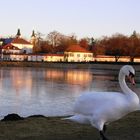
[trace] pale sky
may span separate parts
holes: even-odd
[[[74,33],[78,38],[89,37],[99,38],[103,36],[110,36],[116,33],[121,33],[126,35],[130,35],[135,30],[140,34],[140,0],[0,0],[0,19],[1,17],[0,24],[0,37],[3,36],[15,35],[19,27],[21,30],[22,36],[29,38],[33,29],[42,33],[46,35],[50,32],[55,30],[66,35],[70,35]]]

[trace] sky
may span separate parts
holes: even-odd
[[[70,35],[74,34],[79,38],[90,37],[99,38],[103,36],[110,36],[114,34],[119,33],[126,35],[131,35],[135,29],[140,34],[140,0],[0,0],[1,4],[0,11],[0,37],[7,36],[11,36],[16,34],[18,28],[20,28],[23,37],[30,38],[32,31],[39,32],[47,36],[47,34],[53,31],[57,31],[65,35]]]

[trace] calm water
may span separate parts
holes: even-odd
[[[48,116],[57,116],[68,115],[72,114],[72,108],[76,97],[86,92],[99,91],[118,91],[120,90],[117,79],[117,71],[110,71],[92,70],[86,69],[88,70],[77,70],[71,69],[73,70],[64,69],[66,70],[58,69],[36,68],[0,68],[0,118],[10,113],[17,113],[24,117],[31,115],[40,114]],[[140,92],[140,84],[138,81],[137,87],[133,88],[136,92]],[[136,80],[139,81],[139,76]]]

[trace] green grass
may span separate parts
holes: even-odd
[[[17,121],[0,122],[0,140],[99,140],[99,135],[98,131],[94,128],[88,125],[83,125],[76,123],[71,122],[67,120],[63,120],[62,121],[60,117],[34,117],[30,118],[26,118],[25,120]],[[107,135],[110,140],[140,140],[140,112],[134,112],[119,120],[110,124],[108,127],[106,135]]]

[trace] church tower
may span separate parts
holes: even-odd
[[[35,36],[35,31],[34,30],[32,31],[31,40],[30,41],[34,48],[35,44],[36,46],[37,41],[36,34]]]
[[[16,38],[20,38],[21,36],[20,29],[18,29],[16,36]]]
[[[34,30],[33,29],[31,37],[30,42],[33,46],[33,51],[31,52],[36,53],[38,49],[37,45],[38,47],[38,41]]]

